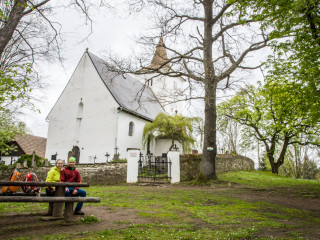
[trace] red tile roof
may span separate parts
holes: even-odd
[[[43,158],[45,158],[46,143],[47,139],[42,137],[35,136],[28,134],[24,134],[26,135],[19,135],[14,139],[16,142],[22,149],[26,154],[33,154],[33,151],[35,151],[35,154]]]
[[[158,69],[159,68],[166,62],[168,61],[167,53],[166,50],[164,42],[162,37],[161,37],[155,51],[154,56],[151,63],[150,68]],[[162,67],[163,68],[170,68],[169,62]]]

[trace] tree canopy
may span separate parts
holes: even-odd
[[[15,119],[9,111],[6,111],[0,110],[0,150],[1,154],[9,154],[13,149],[15,151],[14,146],[10,145],[10,143],[14,138],[16,135],[25,133],[26,131],[26,127],[24,123]]]
[[[279,81],[271,82],[257,88],[253,86],[248,86],[231,99],[218,105],[219,117],[223,119],[232,119],[240,123],[243,127],[243,140],[247,142],[247,147],[250,148],[254,141],[259,141],[263,144],[272,169],[272,173],[278,173],[279,167],[283,164],[288,146],[294,144],[320,146],[319,136],[320,130],[320,123],[319,119],[314,117],[315,112],[318,112],[317,107],[320,102],[315,102],[308,93],[308,86],[293,81],[287,82]]]
[[[192,136],[193,130],[193,126],[192,124],[199,121],[199,118],[193,118],[185,117],[181,115],[177,115],[173,116],[163,113],[159,113],[156,117],[153,122],[147,122],[143,130],[143,143],[144,147],[148,142],[148,141],[152,141],[157,138],[166,138],[171,139],[171,145],[169,149],[170,151],[174,146],[174,140],[178,141],[182,144],[184,152],[189,152],[191,145],[195,142],[195,138]]]

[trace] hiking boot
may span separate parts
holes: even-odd
[[[84,215],[84,212],[80,211],[81,210],[76,210],[75,212],[74,210],[74,215]]]

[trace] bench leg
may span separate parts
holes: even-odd
[[[53,205],[54,203],[53,202],[49,202],[48,213],[48,215],[52,215],[53,211]]]
[[[65,205],[64,217],[65,221],[72,220],[73,218],[73,212],[74,202],[66,202]]]
[[[63,202],[55,202],[54,204],[52,216],[55,217],[63,217],[63,206],[64,206]],[[56,197],[63,197],[65,196],[64,189],[63,187],[56,187],[55,196]]]

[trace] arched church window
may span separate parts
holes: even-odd
[[[129,124],[129,134],[127,135],[132,136],[133,136],[134,130],[134,124],[135,123],[131,122]]]
[[[83,105],[82,100],[78,105],[78,112],[77,117],[78,119],[82,119],[83,115]]]

